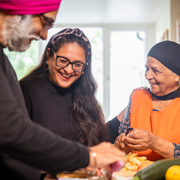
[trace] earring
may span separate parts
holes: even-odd
[[[84,71],[82,71],[82,74],[84,74]]]
[[[47,66],[48,65],[48,61],[46,61]]]

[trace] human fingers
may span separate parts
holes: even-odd
[[[116,148],[110,143],[103,142],[98,145],[91,147],[91,148],[96,154],[96,159],[97,167],[102,168],[102,167],[106,167],[115,162],[120,161],[124,161],[125,159],[125,153],[121,151]]]
[[[119,148],[120,150],[124,150],[125,147],[124,142],[125,133],[124,133],[120,135],[116,138],[115,145],[115,147]]]
[[[129,144],[136,145],[137,144],[141,144],[142,142],[142,140],[140,139],[133,138],[129,137],[125,137],[125,141],[124,142],[126,146],[129,146]]]
[[[125,137],[125,133],[122,133],[121,136],[121,142],[124,142],[126,135]]]
[[[145,87],[141,87],[143,86],[139,87],[133,90],[130,96],[131,97],[134,92],[140,90],[147,90],[149,88]]]
[[[98,168],[96,172],[96,176],[100,177],[102,169],[103,168]]]
[[[143,151],[149,149],[153,149],[156,145],[156,140],[145,138],[141,140],[139,139],[131,139],[133,138],[129,139],[131,138],[127,139],[125,145],[131,149],[133,152],[133,150],[136,151]]]
[[[126,133],[123,133],[119,135],[116,139],[117,142],[122,142],[124,140],[125,134]]]
[[[117,148],[119,148],[120,138],[120,136],[118,136],[115,141],[114,146]]]
[[[137,139],[141,139],[147,136],[148,135],[147,131],[140,129],[132,129],[134,130],[125,137]],[[125,139],[126,141],[126,138]]]
[[[131,144],[127,143],[127,145],[131,150],[132,151],[144,151],[148,149],[147,146],[143,146],[142,144]]]
[[[117,142],[123,142],[124,141],[125,133],[123,133],[119,135],[116,139]]]
[[[117,143],[115,147],[118,148],[118,149],[124,151],[127,155],[131,150],[126,144],[122,143]]]
[[[115,147],[118,148],[118,149],[124,151],[127,155],[131,150],[125,143],[124,145],[124,141],[125,133],[123,137],[122,136],[123,141],[116,141],[115,143]]]
[[[86,167],[85,170],[87,172],[93,172],[94,168],[92,167]],[[100,172],[99,168],[97,168],[95,174],[97,176],[99,176]]]
[[[138,144],[142,144],[140,145],[144,144],[148,144],[149,140],[149,137],[147,132],[143,130],[139,129],[135,129],[125,137],[124,142],[125,144],[129,146],[129,144],[137,145]]]
[[[116,141],[118,142],[115,142],[115,147],[121,150],[124,150],[125,148],[125,144],[121,142]]]
[[[126,139],[124,140],[128,141],[127,138],[129,138],[137,139],[138,140],[143,141],[141,142],[139,143],[145,142],[143,143],[148,144],[149,148],[153,148],[153,147],[155,144],[157,138],[156,134],[155,136],[152,132],[145,130],[141,129],[137,129],[132,132],[133,133],[128,134],[128,135]]]
[[[139,138],[136,138],[126,137],[125,141],[125,145],[129,147],[130,148],[132,149],[130,150],[145,150],[151,147],[149,145],[150,143],[150,139],[147,137],[142,137],[138,139]]]

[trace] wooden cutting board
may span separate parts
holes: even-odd
[[[57,178],[86,178],[93,177],[89,175],[84,171],[76,170],[78,171],[70,172],[64,172],[57,174]]]
[[[113,175],[118,176],[128,177],[132,177],[138,172],[136,171],[121,171],[117,172],[114,172]]]

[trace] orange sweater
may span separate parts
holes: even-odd
[[[177,143],[180,144],[180,98],[175,98],[166,108],[161,111],[152,111],[153,107],[151,94],[146,90],[138,90],[134,92],[133,91],[132,98],[131,106],[130,123],[131,127],[139,129],[145,129],[162,138],[173,143]],[[133,152],[136,153],[140,156],[145,156],[150,160],[154,161],[159,159],[163,159],[163,157],[149,149],[148,150],[139,152],[135,151]]]

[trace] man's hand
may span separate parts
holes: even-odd
[[[88,168],[89,167],[94,168],[95,166],[95,159],[96,158],[96,162],[97,168],[107,168],[107,170],[111,170],[110,165],[118,161],[125,161],[125,153],[114,147],[114,145],[110,143],[104,142],[92,147],[91,146],[92,151],[96,153],[96,157],[95,158],[92,155],[92,153],[90,150],[90,159]]]

